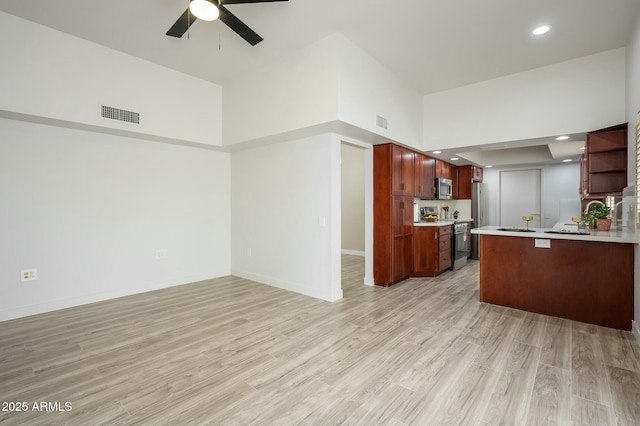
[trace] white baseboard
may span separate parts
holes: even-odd
[[[325,288],[321,289],[313,288],[297,283],[283,280],[273,277],[232,268],[231,275],[279,288],[285,290],[327,301],[332,302],[343,298],[342,288],[336,294],[332,294],[331,288]]]
[[[346,249],[342,249],[341,252],[342,254],[359,256],[363,257],[365,256],[365,252],[363,251],[350,250]]]
[[[640,327],[638,323],[636,321],[632,320],[632,332],[636,338],[639,344],[640,344]]]
[[[106,291],[56,299],[30,305],[16,307],[4,310],[0,310],[0,322],[46,313],[78,306],[100,302],[113,299],[167,288],[211,279],[219,277],[194,275],[163,281],[143,284],[139,286],[116,289]],[[227,274],[219,276],[226,276]]]

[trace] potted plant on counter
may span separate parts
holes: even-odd
[[[611,220],[609,216],[611,210],[608,206],[603,203],[596,203],[593,209],[587,211],[585,215],[585,219],[589,222],[595,220],[597,229],[603,231],[609,231],[611,226]]]
[[[459,215],[459,211],[457,210],[456,209],[453,213],[453,217],[454,219],[458,219]]]

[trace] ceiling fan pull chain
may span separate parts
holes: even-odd
[[[187,39],[190,40],[190,24],[191,26],[190,17],[191,15],[189,11],[190,0],[186,0],[187,4]]]

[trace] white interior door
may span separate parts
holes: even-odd
[[[536,212],[540,212],[541,204],[541,169],[528,169],[526,170],[506,170],[500,172],[499,183],[499,220],[500,226],[524,226],[525,222],[521,219],[523,215],[530,215]],[[541,227],[540,216],[534,216],[534,220],[528,224],[531,227]]]

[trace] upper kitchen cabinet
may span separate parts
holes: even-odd
[[[414,162],[414,173],[415,179],[414,186],[415,196],[424,199],[435,199],[435,164],[436,160],[420,153],[415,153]]]
[[[467,166],[458,166],[458,199],[472,199],[472,186],[473,182],[481,182],[483,175],[483,169],[476,166],[469,165]]]
[[[471,166],[472,168],[473,181],[476,182],[482,182],[483,180],[483,168],[475,166]]]
[[[627,185],[627,123],[588,133],[582,169],[582,198],[600,198],[612,194],[620,194]]]
[[[453,179],[452,174],[453,176],[453,170],[456,166],[441,160],[435,160],[435,177],[442,178]]]
[[[391,151],[392,165],[391,163],[392,171],[391,177],[392,183],[392,191],[393,195],[414,195],[414,152],[399,146],[390,144],[380,146]]]

